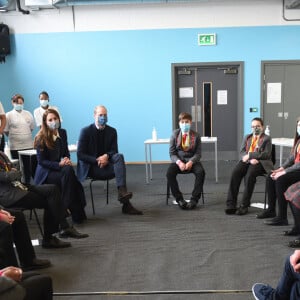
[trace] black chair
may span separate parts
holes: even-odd
[[[39,219],[38,215],[35,208],[30,209],[26,208],[16,208],[22,210],[23,212],[28,210],[29,212],[30,210],[30,220],[32,220],[32,213],[33,213],[37,224],[40,232],[43,238],[44,235],[40,220]]]
[[[264,174],[259,176],[263,176],[265,179],[265,187],[264,204],[264,209],[266,209],[267,201],[267,187],[266,185],[267,181],[267,177],[270,175],[268,174]],[[272,145],[272,148],[271,159],[274,166],[275,166],[276,162],[276,147],[273,143]]]
[[[93,183],[97,181],[106,181],[106,204],[108,204],[109,200],[109,180],[110,180],[116,177],[114,176],[112,176],[112,177],[100,179],[92,178],[88,178],[90,181],[89,185],[91,198],[93,214],[94,216],[95,214],[94,198],[93,193]]]

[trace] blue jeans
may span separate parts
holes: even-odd
[[[289,256],[286,260],[283,273],[276,289],[276,295],[275,299],[278,300],[299,300],[300,298],[300,274],[295,272],[293,268],[290,263],[290,259]]]
[[[90,177],[94,179],[98,179],[102,180],[111,179],[115,177],[116,181],[117,187],[124,186],[126,186],[126,168],[123,154],[117,153],[115,154],[109,158],[109,164],[103,168],[99,168],[98,165],[91,165],[88,175]]]

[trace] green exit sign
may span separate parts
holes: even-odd
[[[198,44],[199,46],[216,45],[216,34],[214,33],[212,34],[198,34]]]

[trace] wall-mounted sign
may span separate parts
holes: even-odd
[[[198,34],[198,45],[201,46],[216,45],[216,34],[214,33],[210,34]]]

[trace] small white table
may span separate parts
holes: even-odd
[[[149,183],[149,179],[152,180],[152,159],[151,146],[154,145],[165,144],[169,144],[171,139],[167,138],[169,139],[158,139],[156,140],[148,139],[144,141],[145,149],[145,158],[146,178],[146,183]],[[214,143],[215,161],[215,177],[217,183],[218,181],[218,166],[217,145],[217,137],[201,137],[201,142],[204,143]]]
[[[283,149],[283,147],[288,147],[292,148],[293,147],[294,139],[292,138],[272,138],[272,144],[273,144],[280,147],[280,166],[282,165]]]

